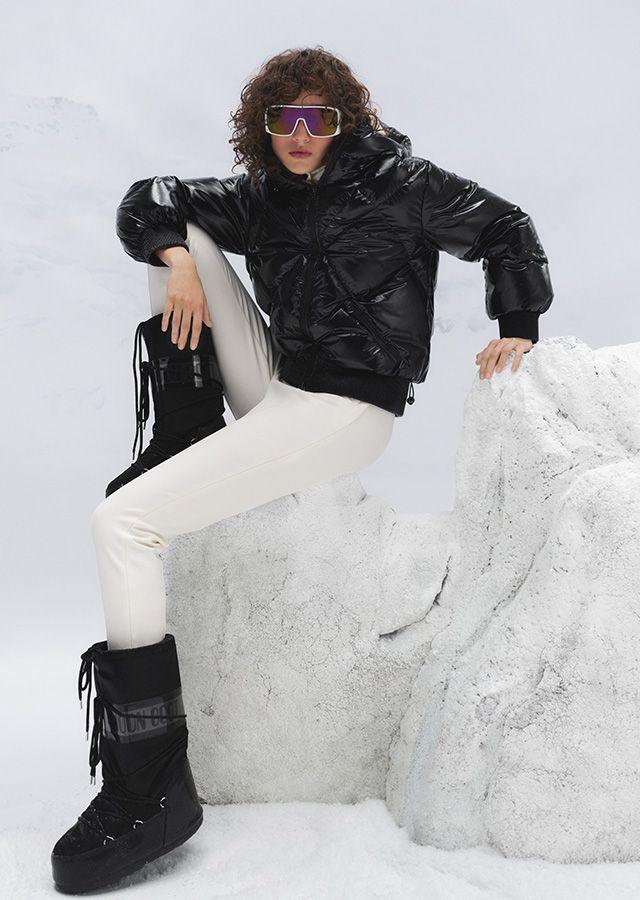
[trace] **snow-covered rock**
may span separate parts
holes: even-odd
[[[449,516],[398,518],[387,504],[365,493],[357,476],[348,475],[299,493],[292,494],[199,531],[179,536],[164,553],[168,603],[168,630],[176,635],[190,735],[190,759],[201,796],[209,802],[309,800],[347,803],[385,795],[389,746],[409,700],[409,692],[425,657],[425,635],[410,623],[422,620],[440,588],[450,552]]]
[[[509,856],[538,856],[561,862],[640,859],[640,500],[640,343],[594,351],[576,338],[541,339],[514,375],[508,368],[487,381],[475,380],[466,403],[463,432],[456,461],[456,504],[451,514],[400,516],[386,503],[365,493],[356,474],[272,502],[174,541],[165,554],[169,628],[178,642],[190,734],[190,756],[201,795],[209,802],[304,800],[347,802],[384,796],[395,818],[417,842],[450,849],[488,843]]]
[[[466,404],[463,433],[456,461],[455,548],[438,605],[429,615],[429,648],[391,752],[387,801],[395,817],[418,842],[451,849],[487,842],[510,856],[539,856],[557,862],[640,859],[640,343],[595,351],[573,337],[542,340],[514,376],[507,370],[473,387]]]

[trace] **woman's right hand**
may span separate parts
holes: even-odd
[[[195,350],[199,342],[203,321],[207,326],[212,327],[211,318],[202,284],[193,259],[189,258],[172,266],[167,285],[166,301],[161,324],[162,331],[166,331],[172,317],[171,341],[177,343],[179,349],[184,349],[191,330],[190,350]]]

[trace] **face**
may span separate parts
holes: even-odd
[[[282,136],[270,135],[273,152],[283,165],[290,171],[296,174],[305,174],[315,169],[321,165],[334,137],[316,137],[310,135],[303,121],[298,121],[293,134],[289,136]],[[290,102],[295,105],[331,105],[322,94],[316,94],[301,92],[296,99]]]

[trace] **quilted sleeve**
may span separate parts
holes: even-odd
[[[538,317],[549,308],[553,299],[547,256],[541,244],[531,217],[517,205],[480,186],[474,181],[441,168],[426,159],[424,193],[421,207],[423,239],[437,248],[466,261],[482,261],[485,281],[485,308],[490,319],[498,319],[501,337],[528,337],[535,343],[538,339]]]
[[[182,180],[173,175],[152,177],[134,182],[127,191],[116,211],[116,233],[126,253],[135,260],[157,266],[165,265],[155,254],[156,250],[172,246],[183,246],[188,249],[186,223],[188,219],[202,227],[222,249],[232,253],[244,254],[246,249],[248,214],[248,174],[221,178],[211,177]]]

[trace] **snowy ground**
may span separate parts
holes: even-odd
[[[416,844],[395,824],[381,799],[370,799],[355,805],[296,803],[205,806],[205,822],[199,831],[185,844],[105,892],[112,896],[178,897],[182,900],[212,900],[229,896],[246,900],[396,900],[460,898],[525,898],[603,900],[640,897],[640,863],[560,866],[534,859],[524,860],[505,859],[487,846],[454,853]],[[98,789],[89,783],[88,746],[84,734],[84,710],[80,710],[75,687],[81,641],[50,645],[30,643],[31,658],[25,660],[24,651],[7,649],[0,663],[0,690],[12,715],[10,732],[18,739],[0,744],[3,804],[0,814],[0,897],[15,900],[59,896],[51,881],[49,854],[57,838],[72,824]],[[59,685],[69,685],[61,694]]]
[[[205,807],[204,825],[188,842],[109,890],[112,896],[132,896],[132,886],[137,896],[207,900],[229,897],[257,900],[318,900],[344,898],[351,900],[382,900],[502,898],[574,898],[601,900],[605,898],[637,898],[640,893],[640,863],[558,866],[539,860],[506,860],[489,848],[450,852],[414,844],[394,825],[382,801],[371,799],[352,806],[306,803],[246,804]],[[51,797],[64,792],[64,786],[57,783],[48,800],[3,810],[2,841],[3,896],[9,898],[59,896],[50,883],[48,855],[53,836],[65,829],[95,788],[74,788],[74,795],[60,802]],[[10,832],[5,821],[12,818]]]

